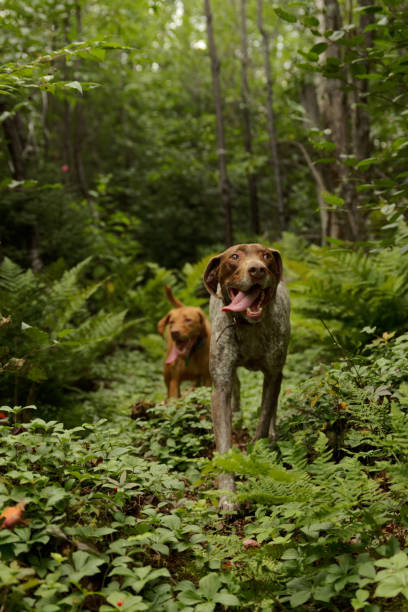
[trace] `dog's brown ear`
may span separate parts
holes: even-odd
[[[219,277],[219,268],[221,259],[220,255],[214,257],[210,260],[204,273],[203,280],[205,286],[207,290],[211,295],[216,296],[217,289]]]
[[[159,321],[158,324],[157,329],[158,327],[158,332],[162,335],[163,335],[164,329],[165,327],[168,323],[170,315],[170,313],[169,313]]]
[[[268,249],[269,253],[270,252],[273,257],[275,271],[278,277],[279,282],[280,281],[282,280],[283,270],[282,259],[279,251],[274,249]]]

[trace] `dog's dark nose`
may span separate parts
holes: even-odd
[[[171,336],[173,340],[179,340],[181,336],[181,333],[177,330],[172,330],[171,332]]]
[[[249,274],[255,279],[260,279],[264,277],[266,272],[266,268],[262,265],[251,265],[248,270]]]

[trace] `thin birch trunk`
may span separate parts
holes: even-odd
[[[79,185],[82,193],[85,198],[89,197],[87,180],[82,155],[82,143],[84,139],[85,125],[82,100],[79,100],[75,106],[75,122],[74,145],[74,151],[75,167]],[[81,6],[77,3],[75,7],[76,15],[77,36],[80,40],[82,33],[82,21]],[[76,67],[79,68],[80,60],[77,60]]]
[[[226,247],[233,244],[232,218],[232,206],[226,159],[226,150],[223,119],[222,108],[222,101],[220,79],[220,63],[217,55],[215,42],[214,38],[210,0],[204,0],[204,10],[206,18],[208,42],[210,56],[214,101],[215,107],[217,144],[218,148],[219,172],[219,186],[221,198],[223,204],[224,220],[224,239]]]
[[[264,27],[263,20],[263,9],[262,0],[257,0],[257,23],[262,39],[264,55],[264,66],[266,78],[267,104],[267,119],[269,140],[270,156],[273,174],[274,174],[278,214],[281,234],[286,229],[285,208],[283,199],[281,175],[278,154],[275,121],[275,116],[273,106],[273,89],[272,72],[270,63],[269,48],[269,37]]]
[[[247,19],[246,10],[246,0],[241,0],[241,64],[242,86],[242,105],[244,136],[244,147],[250,162],[252,154],[252,136],[251,125],[250,102],[248,79],[248,46],[246,20]],[[249,169],[247,176],[250,204],[252,231],[256,234],[260,234],[260,223],[258,197],[257,182],[255,173]]]

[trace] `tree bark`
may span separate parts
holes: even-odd
[[[5,141],[9,152],[11,165],[11,172],[14,179],[20,181],[26,178],[25,164],[23,155],[24,145],[21,136],[16,112],[15,114],[8,117],[2,122]],[[5,112],[8,110],[6,104],[2,102],[0,104],[0,112]]]
[[[68,172],[65,180],[68,182],[72,181],[72,174],[74,167],[74,158],[72,136],[72,108],[68,99],[64,99],[63,139],[63,157],[64,165],[68,166]],[[66,45],[70,44],[69,34],[71,14],[69,10],[65,16],[64,21],[64,36]],[[63,71],[63,77],[64,81],[70,81],[70,75],[68,69],[66,57],[64,55],[62,59]]]
[[[309,168],[315,180],[317,196],[319,205],[319,209],[321,224],[321,245],[325,245],[328,230],[329,216],[326,203],[323,198],[323,192],[327,190],[323,177],[316,168],[306,148],[301,143],[295,142],[294,144],[300,149]]]
[[[27,177],[24,156],[24,149],[25,145],[22,133],[22,121],[17,111],[11,116],[6,118],[3,122],[3,128],[5,139],[9,152],[10,158],[11,172],[14,179],[18,181],[24,181]],[[40,253],[40,241],[38,227],[35,221],[29,228],[29,235],[28,240],[30,244],[29,251],[30,266],[35,271],[41,270],[43,266]],[[0,102],[0,111],[3,112],[7,110],[6,104]]]
[[[370,134],[369,116],[361,106],[361,95],[367,86],[365,81],[356,85],[352,94],[348,93],[346,86],[353,84],[354,78],[349,75],[346,62],[342,78],[322,76],[317,83],[318,98],[323,127],[329,128],[331,132],[331,139],[335,146],[336,161],[324,170],[325,182],[330,190],[343,198],[345,204],[340,208],[328,209],[328,218],[327,231],[329,237],[350,240],[365,239],[365,219],[358,208],[358,199],[353,187],[351,172],[342,159],[351,153],[359,159],[368,156],[370,149]],[[322,31],[337,31],[343,28],[343,21],[338,0],[316,0],[320,13],[320,20]],[[329,45],[323,56],[324,59],[335,58],[340,66],[343,62],[343,47],[336,42],[328,40]],[[367,16],[361,15],[359,31],[366,25]],[[367,6],[366,0],[359,0],[361,6]],[[352,6],[350,5],[350,20],[352,17]]]
[[[264,66],[266,78],[267,106],[267,118],[271,164],[275,182],[276,196],[277,205],[280,228],[280,234],[286,229],[285,209],[282,191],[282,184],[277,144],[275,115],[273,107],[273,86],[272,75],[269,52],[269,37],[264,27],[263,20],[263,11],[262,0],[257,0],[257,25],[262,38],[264,57]]]
[[[368,79],[359,79],[353,78],[354,96],[354,103],[352,119],[353,123],[352,128],[354,154],[360,160],[370,157],[372,152],[370,117],[366,109],[366,102],[369,89],[369,83]],[[364,33],[365,41],[363,52],[367,60],[363,64],[366,72],[370,73],[370,63],[368,58],[367,49],[373,46],[373,31],[364,32],[366,27],[374,23],[374,13],[361,13],[360,17],[359,28],[360,32]],[[372,0],[358,0],[359,7],[365,7],[372,4]]]
[[[82,155],[82,144],[85,132],[85,125],[82,101],[78,101],[75,107],[75,122],[74,145],[74,155],[77,178],[82,194],[85,198],[89,197],[87,180]],[[82,34],[82,20],[81,7],[77,2],[75,7],[76,15],[76,19],[77,33],[79,40]],[[81,61],[77,60],[76,65],[78,69]]]
[[[244,146],[249,161],[251,161],[252,151],[252,137],[251,124],[250,101],[248,78],[248,46],[246,21],[247,17],[246,12],[246,0],[241,0],[241,65],[242,87],[242,107],[244,134]],[[250,204],[252,232],[256,234],[260,234],[260,225],[257,182],[256,175],[252,170],[248,170],[247,176]]]
[[[326,181],[329,187],[329,191],[337,192],[345,201],[344,211],[334,208],[328,209],[328,222],[327,229],[329,238],[344,239],[350,237],[347,228],[347,219],[344,212],[348,204],[348,198],[345,192],[347,182],[346,169],[341,160],[341,156],[346,155],[348,151],[347,132],[347,103],[343,84],[339,79],[323,77],[320,84],[320,99],[321,111],[326,125],[331,131],[331,138],[335,146],[336,162],[327,167],[326,174]],[[323,23],[324,31],[331,30],[340,30],[342,26],[342,18],[337,0],[323,0]],[[329,41],[329,45],[324,55],[324,59],[333,58],[341,61],[341,53],[338,43]]]
[[[221,198],[223,204],[224,220],[224,241],[226,246],[231,246],[233,242],[232,219],[232,204],[228,177],[226,157],[226,150],[222,106],[222,100],[220,80],[220,63],[217,55],[212,22],[212,16],[210,0],[204,0],[204,10],[206,18],[208,43],[211,65],[212,80],[216,120],[216,130],[218,151],[219,169],[219,186]]]

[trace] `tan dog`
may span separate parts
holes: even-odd
[[[180,398],[180,383],[185,380],[191,380],[197,385],[211,386],[211,380],[209,372],[209,352],[211,331],[210,324],[203,311],[198,307],[186,306],[172,294],[170,287],[166,285],[166,294],[170,302],[175,306],[158,324],[158,330],[161,335],[167,325],[166,339],[167,343],[167,350],[164,371],[164,376],[168,391],[168,398]]]

